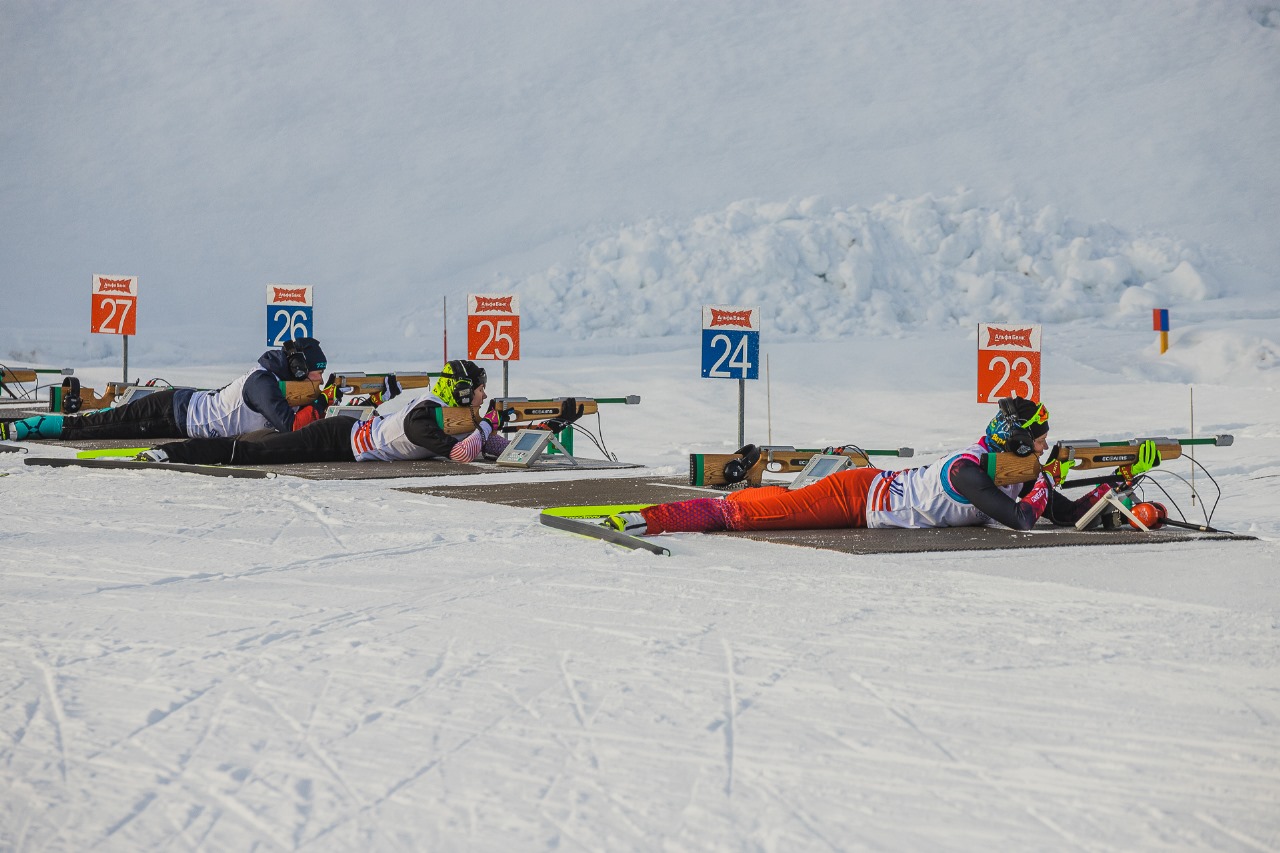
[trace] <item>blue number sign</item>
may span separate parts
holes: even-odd
[[[313,337],[313,287],[307,286],[279,285],[267,285],[267,345],[273,347],[280,347],[287,341],[305,337]]]
[[[759,308],[728,306],[703,306],[702,365],[701,374],[703,378],[759,379]]]

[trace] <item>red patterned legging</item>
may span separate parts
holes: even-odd
[[[860,468],[837,472],[801,489],[791,491],[779,486],[749,488],[731,493],[725,498],[703,498],[651,506],[642,511],[650,535],[665,532],[707,532],[721,530],[768,530],[866,527],[866,499],[871,482],[882,471],[871,468]]]

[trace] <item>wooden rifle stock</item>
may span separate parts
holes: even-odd
[[[518,424],[555,418],[560,415],[562,401],[568,397],[548,399],[530,400],[525,398],[499,397],[492,400],[491,407],[515,411],[516,417],[509,424]],[[582,416],[598,414],[598,403],[594,398],[574,397],[575,402],[582,407]]]
[[[693,487],[712,487],[730,485],[730,480],[725,474],[725,466],[735,461],[741,462],[744,457],[740,454],[690,454],[689,484]],[[760,486],[766,463],[764,453],[746,473],[745,482],[750,486]]]
[[[561,398],[546,400],[529,400],[522,398],[496,398],[491,401],[490,409],[500,406],[504,410],[512,410],[516,412],[515,420],[508,421],[508,426],[538,422],[557,417],[561,410]],[[477,411],[467,407],[446,407],[436,409],[436,421],[443,431],[450,435],[466,435],[478,427],[480,417]],[[598,405],[596,400],[588,398],[574,398],[582,407],[584,415],[598,413]]]
[[[308,380],[286,381],[282,383],[285,397],[291,407],[298,407],[315,401],[321,394],[321,389],[331,382],[342,390],[343,395],[366,396],[384,389],[386,376],[395,376],[402,390],[429,387],[433,381],[433,375],[426,373],[411,373],[377,374],[350,373],[333,375],[324,384]]]
[[[760,447],[760,461],[748,472],[746,482],[752,486],[759,486],[764,473],[796,473],[802,471],[814,456],[829,455],[825,449],[805,449],[779,445]],[[728,485],[729,481],[724,474],[724,467],[734,460],[742,460],[741,454],[690,454],[690,485],[711,487]],[[910,457],[914,455],[913,448],[905,447],[894,450],[870,450],[849,447],[840,449],[840,454],[852,459],[853,467],[871,467],[870,456],[882,455],[887,456]]]

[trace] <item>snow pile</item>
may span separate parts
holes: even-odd
[[[523,279],[504,277],[493,288],[519,290],[530,326],[572,337],[655,337],[696,334],[702,304],[759,305],[770,334],[826,338],[858,334],[897,335],[914,328],[940,329],[986,322],[1132,321],[1133,315],[1160,306],[1214,298],[1219,291],[1201,272],[1205,264],[1196,248],[1176,240],[1075,221],[1051,206],[1029,212],[1012,197],[995,209],[976,204],[966,191],[943,197],[891,198],[869,207],[840,207],[818,197],[783,203],[745,200],[686,222],[654,217],[582,244],[575,261]]]

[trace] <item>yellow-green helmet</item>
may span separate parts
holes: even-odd
[[[487,372],[470,360],[452,360],[445,365],[440,376],[432,388],[433,394],[447,405],[454,406],[469,407],[472,402],[474,389],[487,384]]]

